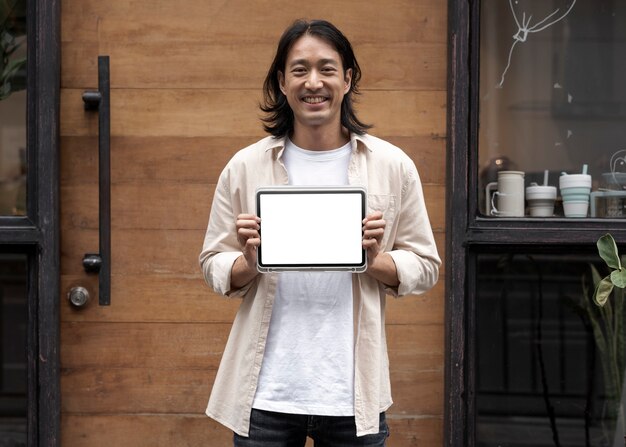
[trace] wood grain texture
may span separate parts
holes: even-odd
[[[197,273],[193,275],[142,274],[124,275],[113,275],[111,282],[111,295],[116,298],[116,305],[108,307],[98,306],[98,282],[96,276],[84,274],[64,275],[61,279],[61,288],[64,295],[73,287],[79,285],[87,288],[93,298],[85,307],[78,310],[68,306],[61,306],[61,321],[94,322],[133,322],[137,321],[148,322],[189,323],[232,323],[241,299],[229,299],[218,295],[205,284],[198,269]]]
[[[117,229],[113,228],[112,233],[112,275],[160,274],[197,275],[199,270],[198,257],[202,248],[205,230],[177,230]],[[61,274],[76,274],[82,271],[82,260],[85,253],[93,253],[98,251],[98,232],[94,229],[87,229],[81,230],[73,229],[62,229],[61,236],[64,241],[61,252]],[[445,243],[444,233],[435,231],[435,240],[439,252],[443,258]],[[439,271],[442,278],[445,272],[443,264]]]
[[[111,229],[174,230],[205,230],[206,228],[215,185],[191,183],[161,182],[150,182],[144,183],[135,182],[112,184],[111,189]],[[87,230],[98,229],[98,186],[93,183],[76,186],[66,186],[60,187],[64,202],[61,214],[61,222],[64,230]],[[440,185],[423,185],[424,195],[431,224],[434,231],[440,231],[445,225],[445,188]]]
[[[62,424],[62,446],[67,447],[101,447],[122,446],[145,447],[180,447],[225,446],[232,445],[232,432],[219,424],[203,415],[193,414],[169,415],[159,414],[145,414],[141,415],[121,414],[94,415],[90,414],[72,414],[64,413]]]
[[[439,447],[443,445],[443,422],[441,417],[433,416],[419,416],[395,417],[392,413],[388,417],[388,424],[390,428],[390,437],[388,441],[390,447]]]
[[[124,368],[139,367],[143,368],[216,369],[218,364],[230,330],[230,324],[179,324],[134,322],[128,323],[89,322],[85,323],[62,323],[62,340],[63,348],[61,355],[63,368],[71,369],[89,367]],[[91,353],[86,357],[85,352]]]
[[[338,26],[356,46],[361,43],[426,42],[446,43],[447,39],[447,7],[439,0],[399,0],[383,3],[372,0],[346,0],[339,5],[332,0],[324,0],[313,3],[296,3],[285,0],[276,1],[271,3],[240,0],[225,2],[221,0],[202,1],[190,0],[178,3],[167,2],[163,0],[127,2],[123,0],[115,0],[104,3],[94,0],[63,0],[62,41],[115,42],[209,42],[217,44],[234,43],[241,45],[253,43],[268,43],[275,44],[285,28],[296,18],[303,17],[314,18],[323,17]],[[271,8],[271,21],[267,16]]]
[[[64,398],[62,403],[64,412],[75,414],[109,414],[113,413],[132,414],[202,414],[205,410],[216,371],[212,369],[172,368],[140,368],[86,367],[84,368],[63,368],[61,378],[61,385]],[[391,381],[394,403],[388,412],[397,416],[422,415],[440,415],[442,411],[443,373],[441,369],[432,368],[431,364],[418,369],[400,369],[391,373]]]
[[[127,275],[116,275],[112,276],[111,293],[116,301],[116,306],[102,307],[97,305],[98,282],[96,276],[79,273],[61,276],[61,294],[65,297],[71,288],[79,285],[87,288],[91,295],[91,301],[85,307],[78,310],[68,306],[61,306],[61,320],[65,322],[135,322],[202,323],[232,323],[241,299],[230,299],[217,295],[205,284],[199,272],[194,275],[139,274]],[[444,309],[444,282],[442,278],[433,289],[419,296],[409,296],[398,298],[387,297],[386,318],[387,324],[433,324],[442,322]]]
[[[109,368],[132,368],[217,369],[231,326],[225,323],[204,324],[200,323],[177,324],[171,323],[115,322],[63,322],[61,335],[63,347],[61,354],[62,366],[67,369],[104,367]],[[421,324],[419,325],[386,325],[390,361],[395,370],[432,369],[443,360],[443,324]],[[86,357],[85,352],[91,353]]]
[[[257,137],[234,136],[230,137],[189,137],[183,136],[161,137],[118,137],[114,136],[111,141],[111,157],[112,183],[156,181],[172,181],[182,183],[216,183],[224,166],[237,151],[257,141]],[[408,137],[403,137],[380,135],[375,127],[372,133],[399,147],[413,159],[419,172],[422,183],[445,185],[445,135],[436,134]],[[61,185],[81,185],[87,183],[97,184],[97,136],[66,136],[61,139]]]
[[[197,414],[168,415],[164,414],[144,414],[140,415],[128,414],[66,414],[62,421],[62,445],[66,447],[100,447],[121,446],[146,447],[173,447],[227,446],[232,444],[232,432],[206,416]],[[442,420],[437,417],[399,417],[388,413],[387,420],[390,430],[389,445],[393,447],[436,447],[442,445]],[[307,442],[307,446],[313,446],[312,442]]]
[[[67,42],[63,44],[63,88],[94,88],[97,84],[97,70],[92,55],[97,54],[108,54],[111,61],[111,88],[116,89],[184,88],[201,89],[258,89],[263,83],[275,50],[275,43],[252,43],[240,45],[235,42],[220,44],[209,42],[125,42]],[[446,68],[445,61],[446,43],[426,43],[418,42],[396,43],[375,42],[355,46],[355,50],[363,75],[360,86],[363,91],[376,90],[445,90]]]
[[[264,136],[259,119],[258,103],[261,98],[260,90],[160,89],[111,89],[111,136],[155,136],[159,137],[180,135],[185,136]],[[74,89],[61,89],[61,112],[64,117],[61,124],[61,136],[97,135],[97,114],[84,111],[82,105],[82,90]]]
[[[115,137],[111,138],[111,171],[113,183],[128,183],[152,181],[167,181],[183,183],[193,182],[200,183],[216,183],[223,168],[237,151],[257,141],[257,137],[187,137],[183,136],[167,137]],[[61,138],[61,164],[62,168],[61,185],[97,184],[98,141],[96,136],[68,137]],[[423,145],[429,153],[437,153],[438,147]],[[412,143],[414,148],[419,143]]]
[[[198,369],[118,368],[106,367],[108,368],[63,368],[61,378],[61,385],[63,393],[63,412],[75,414],[109,414],[113,413],[130,414],[200,414],[204,413],[216,371],[212,369]]]
[[[295,17],[324,17],[335,23],[351,39],[364,75],[356,108],[361,120],[375,125],[371,133],[403,148],[418,167],[438,248],[443,258],[446,236],[446,94],[447,5],[439,0],[345,1],[324,0],[308,4],[278,0],[272,3],[235,0],[130,1],[62,0],[61,183],[61,331],[62,445],[67,446],[178,446],[231,445],[232,432],[202,415],[239,301],[219,297],[205,285],[198,264],[214,187],[224,166],[236,151],[265,136],[260,120],[261,85],[280,34]],[[445,271],[436,287],[423,295],[387,300],[387,327],[394,405],[388,413],[392,447],[442,445]],[[111,56],[112,270],[112,306],[97,307],[97,277],[83,273],[81,261],[85,252],[97,252],[97,114],[83,111],[82,91],[96,86],[97,54]],[[65,303],[65,294],[76,284],[89,288],[93,301],[80,311]]]
[[[200,136],[223,137],[248,136],[264,137],[259,119],[262,115],[258,107],[262,95],[259,89],[222,90],[217,89],[111,89],[111,136],[149,136],[156,137],[178,136],[195,137]],[[362,121],[375,123],[377,132],[381,135],[407,137],[445,134],[446,93],[441,91],[420,91],[390,90],[386,91],[370,91],[360,97],[355,107]],[[61,123],[61,136],[76,136],[97,135],[97,115],[83,110],[82,89],[61,89],[61,112],[64,118]]]
[[[112,229],[112,275],[146,273],[195,275],[199,271],[198,258],[202,245],[204,231],[196,230],[120,230]],[[98,253],[98,230],[87,230],[63,229],[61,235],[64,241],[61,252],[61,273],[76,273],[82,271],[82,260],[85,253]]]

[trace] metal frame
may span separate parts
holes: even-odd
[[[448,86],[447,139],[446,254],[445,367],[444,446],[474,446],[474,400],[475,356],[474,337],[475,309],[473,291],[475,287],[475,261],[478,250],[488,250],[492,247],[513,251],[524,249],[554,251],[565,248],[574,251],[587,251],[593,249],[598,238],[610,231],[618,243],[626,243],[626,226],[624,220],[600,219],[489,219],[476,216],[478,175],[478,95],[480,0],[448,0]]]
[[[60,258],[59,237],[59,135],[60,81],[60,0],[28,0],[27,7],[27,174],[27,217],[0,217],[0,250],[27,253],[29,258],[28,326],[28,347],[27,351],[29,404],[28,415],[28,446],[42,445],[51,446],[60,445],[59,329]]]
[[[99,159],[98,163],[99,179],[99,253],[86,253],[82,261],[86,273],[99,273],[99,305],[109,306],[111,299],[110,292],[111,286],[111,205],[110,146],[110,69],[109,56],[100,55],[98,59],[98,91],[85,91],[82,96],[85,110],[94,110],[98,112],[99,131],[98,142]]]
[[[467,426],[466,404],[467,396],[465,387],[466,379],[466,317],[465,283],[467,264],[467,252],[464,243],[465,233],[468,226],[467,203],[468,169],[467,150],[469,130],[469,74],[465,66],[469,59],[469,5],[467,0],[449,0],[448,5],[448,74],[447,155],[446,168],[447,172],[446,197],[446,257],[445,354],[444,384],[445,388],[444,413],[444,446],[465,446]]]

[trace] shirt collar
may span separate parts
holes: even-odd
[[[351,144],[353,149],[360,149],[358,148],[366,149],[371,152],[373,150],[370,144],[369,143],[369,138],[368,134],[359,135],[352,132],[351,137]]]
[[[371,153],[372,147],[368,143],[368,134],[359,135],[351,132],[350,138],[351,146],[353,150],[364,149],[368,149]],[[271,137],[265,149],[266,152],[270,150],[275,150],[281,153],[284,148],[286,143],[287,137]]]

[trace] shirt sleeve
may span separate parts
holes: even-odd
[[[408,174],[402,189],[402,197],[400,203],[400,209],[397,216],[397,229],[392,249],[389,253],[392,257],[396,266],[399,284],[396,288],[388,288],[387,292],[395,296],[402,296],[412,294],[421,294],[433,287],[437,281],[441,260],[438,254],[425,203],[422,186],[416,169],[412,162],[408,169]]]
[[[222,295],[230,297],[242,296],[250,287],[251,283],[241,288],[231,289],[231,274],[233,263],[242,253],[237,242],[236,231],[236,216],[234,200],[230,190],[229,179],[229,170],[228,165],[220,176],[214,195],[207,230],[205,236],[202,250],[199,256],[199,261],[205,281],[216,292]]]

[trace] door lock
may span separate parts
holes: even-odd
[[[75,307],[80,308],[84,307],[88,302],[90,298],[89,291],[83,287],[78,286],[72,288],[68,294],[68,299],[71,305]]]

